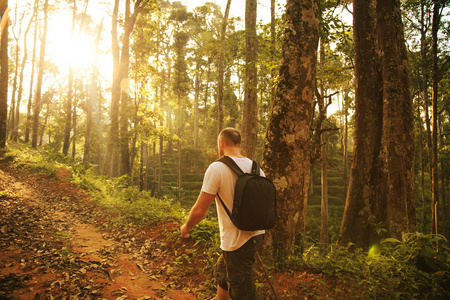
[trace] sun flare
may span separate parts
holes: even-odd
[[[56,15],[49,21],[49,25],[47,37],[47,59],[57,66],[60,73],[65,73],[72,64],[77,70],[86,70],[92,67],[95,62],[95,48],[93,38],[87,34],[79,30],[79,26],[77,26],[72,38],[72,25],[70,16]]]

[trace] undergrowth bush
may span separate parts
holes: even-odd
[[[181,220],[184,215],[183,211],[180,206],[167,198],[162,199],[151,197],[150,192],[146,191],[140,191],[136,186],[130,186],[130,179],[126,176],[115,178],[109,178],[106,176],[97,176],[89,165],[65,157],[61,154],[51,150],[41,149],[38,151],[26,145],[20,144],[10,144],[7,156],[12,157],[17,165],[48,174],[53,176],[59,167],[64,167],[73,171],[73,175],[70,181],[89,192],[93,199],[97,204],[110,210],[119,213],[121,219],[127,222],[133,222],[137,224],[149,224],[170,219]]]
[[[326,255],[321,254],[318,246],[312,246],[303,253],[302,258],[304,265],[308,268],[321,272],[327,276],[336,279],[361,291],[366,299],[450,299],[450,251],[448,241],[441,235],[425,235],[418,233],[404,235],[402,241],[390,238],[382,241],[379,245],[374,245],[367,253],[359,249],[353,251],[354,245],[350,244],[348,248],[338,248]]]

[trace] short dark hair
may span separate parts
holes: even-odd
[[[224,129],[219,133],[219,139],[222,139],[226,144],[230,146],[233,145],[239,145],[241,142],[241,136],[239,131],[234,128],[229,127]]]

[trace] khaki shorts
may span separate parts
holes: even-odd
[[[257,298],[255,284],[253,276],[253,265],[255,261],[255,256],[257,248],[262,244],[263,235],[259,235],[252,238],[237,250],[231,251],[223,251],[217,262],[215,270],[215,277],[219,286],[224,289],[229,291],[230,298],[242,300],[249,299],[253,300]]]

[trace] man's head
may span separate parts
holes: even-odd
[[[219,133],[218,140],[219,154],[220,156],[224,155],[224,153],[223,149],[226,148],[236,148],[237,150],[240,148],[241,138],[239,131],[234,128],[229,127],[224,129]]]

